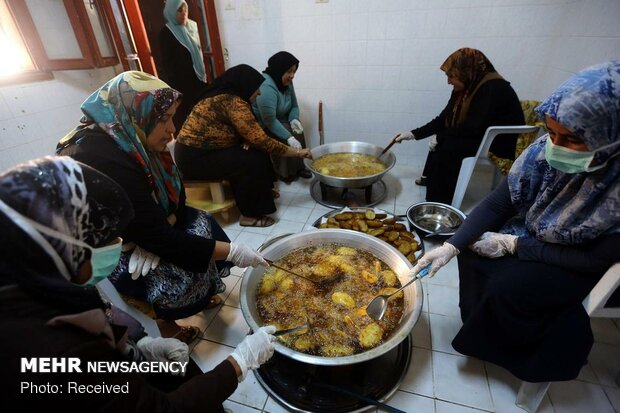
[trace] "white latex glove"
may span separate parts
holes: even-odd
[[[139,340],[136,344],[140,351],[148,361],[160,361],[165,362],[170,361],[185,362],[185,363],[189,361],[189,352],[188,345],[175,338],[163,338],[159,337],[155,338],[147,336]],[[184,375],[184,371],[180,371],[178,372],[173,372],[174,375]]]
[[[414,139],[414,135],[409,131],[405,131],[407,132],[401,132],[395,137],[395,141],[398,143],[400,143],[405,140],[410,140]]]
[[[238,380],[240,382],[244,380],[247,374],[248,370],[257,368],[272,357],[274,350],[273,342],[277,339],[273,334],[276,330],[275,326],[272,325],[259,328],[255,333],[246,337],[231,354],[231,355],[240,367],[242,373]]]
[[[436,147],[438,143],[436,135],[433,135],[430,140],[429,145],[429,150],[431,151],[435,151]]]
[[[230,242],[230,250],[226,260],[231,262],[237,266],[242,268],[250,266],[253,267],[260,266],[258,265],[268,266],[268,264],[260,254],[256,251],[249,247],[244,244]]]
[[[446,264],[454,257],[459,254],[459,250],[451,244],[445,241],[442,246],[434,249],[422,256],[411,271],[412,275],[416,274],[431,263],[431,267],[427,275],[429,278],[434,276],[437,271]]]
[[[292,136],[287,139],[288,146],[289,145],[291,148],[296,149],[302,149],[302,145],[301,144],[295,137]]]
[[[128,270],[132,275],[133,280],[139,279],[140,275],[145,276],[152,270],[157,268],[159,263],[160,257],[148,251],[136,246],[133,251],[129,261]]]
[[[484,257],[495,258],[501,257],[507,254],[515,255],[517,244],[518,236],[508,234],[504,234],[492,232],[485,232],[478,241],[470,245],[470,249],[477,253],[479,255]]]
[[[303,133],[303,128],[301,122],[297,119],[293,119],[295,120],[290,121],[290,125],[292,130],[295,134],[299,134]]]

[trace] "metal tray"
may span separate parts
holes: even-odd
[[[414,239],[419,243],[420,249],[415,252],[416,259],[418,259],[424,254],[425,250],[424,242],[416,230],[412,228],[406,216],[402,215],[395,215],[379,208],[363,207],[346,207],[341,209],[330,211],[315,220],[312,226],[319,229],[320,224],[326,222],[328,218],[332,217],[343,212],[364,212],[369,209],[373,210],[377,213],[382,213],[387,215],[387,218],[396,218],[396,222],[403,224],[407,229],[410,232],[414,235]]]

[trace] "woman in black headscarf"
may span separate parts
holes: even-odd
[[[22,411],[42,411],[60,400],[64,409],[70,411],[122,412],[146,411],[151,412],[223,412],[222,402],[232,394],[249,369],[256,368],[273,354],[273,326],[263,327],[243,340],[231,355],[211,371],[203,375],[195,364],[182,379],[163,374],[143,374],[137,369],[142,361],[173,361],[187,363],[189,359],[188,346],[175,338],[146,338],[135,320],[120,319],[118,312],[101,298],[93,284],[108,275],[116,266],[120,257],[122,241],[119,237],[134,215],[132,205],[122,188],[107,176],[68,157],[49,157],[22,164],[0,175],[0,227],[4,230],[0,242],[0,329],[6,333],[0,343],[0,384],[5,402],[18,402]],[[81,371],[69,371],[56,374],[24,367],[24,359],[34,364],[41,358],[53,358],[57,363],[77,362]],[[109,362],[124,361],[131,371],[91,371],[86,363],[94,361]],[[76,386],[99,386],[113,391],[79,393]]]
[[[299,65],[299,59],[284,50],[269,57],[268,66],[263,73],[265,81],[260,87],[260,93],[252,107],[254,113],[261,124],[265,129],[268,135],[293,148],[306,148],[302,125],[299,119],[299,109],[293,84],[293,80]],[[305,168],[301,159],[295,158],[283,158],[273,157],[272,161],[278,178],[285,182],[290,182],[300,176],[304,178],[311,178],[311,173]]]
[[[251,110],[251,104],[259,94],[259,87],[265,80],[259,72],[247,65],[238,65],[227,70],[222,76],[218,77],[200,102],[195,105],[178,135],[175,147],[175,161],[186,179],[219,180],[226,180],[230,182],[237,205],[241,212],[240,225],[245,226],[267,227],[274,224],[275,220],[267,215],[276,211],[272,190],[275,178],[269,156],[311,158],[309,149],[295,149],[269,137],[260,126]]]

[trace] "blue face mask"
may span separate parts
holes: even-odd
[[[67,235],[43,226],[37,222],[33,221],[30,223],[39,231],[48,235],[62,240],[66,242],[86,248],[91,251],[90,263],[92,277],[83,285],[95,285],[102,280],[108,277],[114,270],[118,264],[121,255],[122,245],[122,239],[118,236],[113,244],[95,248],[81,241],[68,236]]]
[[[607,162],[591,167],[590,165],[596,153],[597,152],[617,144],[617,142],[603,146],[595,151],[578,151],[554,144],[549,137],[547,139],[545,149],[545,158],[551,167],[563,172],[571,174],[587,172],[592,172],[602,168],[607,164]]]
[[[92,277],[83,285],[95,285],[102,280],[108,277],[114,270],[118,264],[121,255],[122,245],[122,239],[118,236],[113,244],[100,247],[93,247],[79,240],[73,238],[44,226],[35,221],[29,222],[39,231],[45,234],[72,244],[77,245],[90,250],[91,254],[90,260]]]
[[[0,200],[0,209],[31,237],[52,259],[61,273],[67,280],[71,281],[72,277],[58,253],[41,234],[41,233],[81,247],[89,249],[91,253],[90,261],[92,270],[92,277],[83,285],[94,285],[111,274],[116,267],[120,258],[122,247],[122,238],[117,238],[113,244],[96,248],[53,229],[47,227],[19,213]]]
[[[90,260],[92,269],[92,278],[85,285],[94,285],[106,278],[112,273],[118,264],[121,255],[122,245],[122,240],[120,237],[116,239],[115,243],[107,246],[96,248],[90,247],[83,243],[77,245],[82,245],[91,250],[91,256]]]

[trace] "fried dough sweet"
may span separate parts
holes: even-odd
[[[267,268],[257,289],[257,309],[263,325],[273,324],[279,329],[292,328],[308,322],[311,327],[299,333],[278,336],[283,344],[300,352],[328,357],[339,357],[359,353],[379,345],[390,337],[402,318],[404,309],[404,295],[390,301],[390,310],[379,323],[366,315],[365,307],[373,297],[386,289],[400,287],[400,281],[388,266],[369,252],[339,244],[329,243],[297,249],[275,262],[280,266],[292,269],[307,277],[332,276],[334,271],[343,274],[337,282],[326,287],[301,278],[282,275],[273,267]]]

